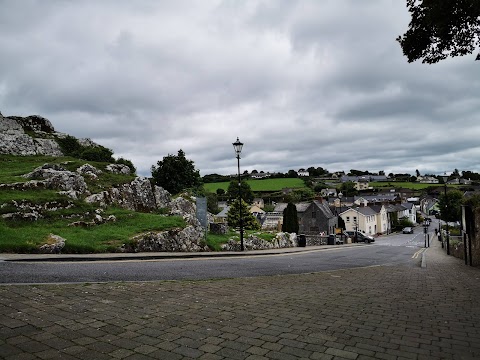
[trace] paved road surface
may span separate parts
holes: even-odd
[[[462,261],[445,255],[438,242],[432,242],[433,247],[427,250],[427,268],[420,268],[417,261],[407,261],[401,256],[387,265],[276,276],[240,277],[234,279],[66,284],[0,285],[0,358],[9,359],[286,359],[480,359],[480,269],[465,266]],[[374,247],[358,249],[360,256],[374,250],[387,252],[396,246],[378,243]],[[346,252],[333,252],[337,256]]]

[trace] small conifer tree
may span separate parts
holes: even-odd
[[[254,216],[249,210],[248,205],[243,199],[241,203],[242,208],[243,228],[250,230],[256,230],[260,229],[260,225]],[[227,214],[227,221],[229,226],[234,228],[240,226],[240,210],[239,203],[238,199],[230,204],[230,208]]]
[[[283,212],[283,219],[282,230],[283,232],[294,233],[298,233],[299,229],[298,216],[296,207],[293,203],[289,202]]]

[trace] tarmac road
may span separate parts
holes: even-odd
[[[367,245],[363,244],[298,248],[277,250],[275,255],[259,255],[262,251],[243,253],[236,256],[222,257],[218,254],[213,258],[206,258],[204,253],[200,258],[184,258],[181,253],[176,258],[146,260],[133,257],[129,260],[109,261],[117,258],[118,254],[107,255],[96,261],[50,261],[46,262],[12,261],[0,261],[0,283],[65,283],[88,282],[130,281],[176,280],[198,280],[280,275],[309,273],[323,271],[383,265],[396,265],[400,264],[414,266],[419,264],[420,258],[412,258],[418,249],[417,247],[394,246],[380,246],[384,240],[377,240],[377,243]],[[22,260],[35,259],[35,255],[17,258]]]

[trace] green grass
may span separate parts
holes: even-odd
[[[212,250],[217,251],[221,251],[221,245],[225,243],[230,239],[234,239],[235,240],[240,241],[240,237],[239,232],[230,229],[228,233],[224,235],[220,235],[208,233],[207,236],[207,244]],[[267,232],[263,232],[256,230],[245,230],[244,237],[246,237],[250,235],[254,235],[264,240],[268,241],[272,241],[275,237],[277,233]]]
[[[135,178],[135,175],[114,174],[105,171],[105,167],[110,163],[104,162],[95,162],[78,159],[71,157],[28,156],[24,156],[0,155],[0,183],[6,184],[18,182],[25,182],[29,180],[21,176],[32,171],[37,167],[41,166],[47,163],[52,164],[59,164],[67,170],[74,172],[81,166],[87,163],[95,167],[103,172],[97,179],[91,179],[87,176],[83,176],[90,192],[97,193],[102,191],[112,186],[115,186],[130,182]]]
[[[393,181],[389,182],[370,182],[369,185],[375,188],[386,188],[384,187],[393,188],[400,188],[398,187],[405,188],[415,190],[422,190],[431,187],[442,187],[445,185],[443,184],[426,184],[422,183],[402,182],[396,182]],[[446,185],[449,187],[456,187],[459,185]]]
[[[184,228],[186,224],[182,218],[177,216],[163,216],[155,214],[141,213],[120,209],[109,209],[103,216],[113,215],[117,216],[117,221],[85,228],[68,226],[69,223],[80,220],[80,218],[64,219],[59,218],[47,219],[41,219],[35,222],[25,221],[7,221],[0,218],[0,252],[19,252],[23,253],[36,252],[39,246],[45,243],[50,232],[66,239],[66,244],[62,252],[67,253],[88,253],[111,252],[117,251],[122,244],[129,244],[131,236],[148,231],[162,231],[177,227]]]
[[[276,179],[249,180],[246,181],[254,192],[262,192],[277,191],[281,190],[285,188],[301,188],[305,187],[303,180],[298,178],[280,178]],[[208,183],[203,185],[206,191],[212,192],[216,192],[217,189],[222,189],[227,191],[230,182],[220,182],[216,183]]]

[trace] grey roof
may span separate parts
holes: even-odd
[[[392,194],[388,193],[386,194],[366,195],[359,196],[355,196],[354,199],[357,200],[361,198],[365,199],[369,202],[388,202],[393,201],[397,198],[397,194]]]
[[[314,204],[321,210],[326,218],[332,218],[336,216],[337,215],[334,215],[330,207],[326,201],[322,201],[314,200],[313,203]]]
[[[219,217],[227,217],[227,214],[230,208],[229,206],[225,206],[222,210],[222,211],[215,216]]]
[[[382,205],[371,205],[373,206],[368,206],[377,213],[381,213],[380,212],[382,208]]]
[[[312,202],[300,202],[302,203],[293,204],[296,206],[297,212],[299,212],[300,213],[305,211],[311,203]],[[274,209],[274,212],[283,212],[283,211],[287,206],[289,204],[285,203],[277,203],[277,204]]]
[[[411,210],[414,206],[414,204],[412,203],[407,202],[405,203],[400,204],[407,209]]]
[[[376,212],[371,208],[368,206],[364,207],[361,207],[355,208],[357,211],[363,215],[367,216],[372,215],[374,215],[378,212]]]

